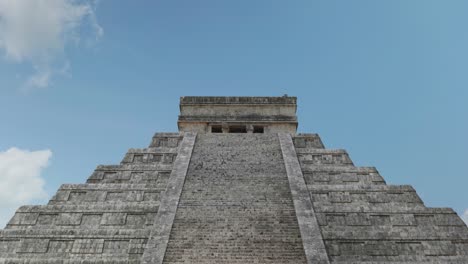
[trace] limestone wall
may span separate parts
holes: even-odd
[[[154,220],[159,210],[160,200],[165,194],[168,181],[178,154],[178,149],[182,136],[177,133],[164,133],[155,135],[148,149],[130,149],[120,165],[99,165],[88,179],[87,184],[63,184],[47,205],[37,206],[23,206],[19,208],[4,230],[0,230],[0,263],[141,263],[141,258],[154,225]]]
[[[427,208],[411,186],[387,185],[382,177],[375,168],[354,166],[347,153],[343,150],[332,150],[324,149],[317,135],[312,134],[299,136],[294,139],[297,154],[313,204],[330,259],[334,263],[468,263],[468,229],[465,224],[451,208]]]

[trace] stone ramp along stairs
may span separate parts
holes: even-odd
[[[4,230],[0,230],[0,263],[461,263],[468,263],[468,228],[451,208],[427,208],[412,187],[388,185],[374,167],[355,167],[346,151],[325,149],[317,134],[263,133],[201,133],[189,132],[156,134],[147,149],[130,149],[120,165],[99,165],[84,184],[63,184],[47,205],[20,207]]]

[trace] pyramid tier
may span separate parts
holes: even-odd
[[[345,167],[341,166],[337,167],[333,166],[317,166],[309,164],[302,164],[303,175],[305,180],[308,185],[318,186],[327,185],[341,185],[345,184],[350,185],[383,185],[387,183],[374,167],[361,167],[347,166]]]
[[[158,178],[154,184],[91,184],[65,184],[61,186],[53,198],[49,202],[49,204],[85,204],[108,203],[146,202],[159,201],[165,189],[169,175],[163,178],[162,177]]]
[[[113,165],[102,165],[98,166],[92,175],[88,178],[87,183],[101,184],[102,183],[114,183],[137,184],[155,183],[161,179],[168,179],[174,164],[165,164],[157,163],[155,164],[135,164]]]
[[[100,263],[139,263],[147,241],[149,232],[145,229],[135,230],[128,230],[124,229],[118,230],[68,230],[46,229],[37,229],[33,230],[0,230],[0,252],[1,254],[0,263]]]
[[[8,224],[6,229],[40,229],[45,228],[49,229],[53,228],[58,229],[134,229],[140,229],[153,224],[153,220],[159,208],[159,202],[135,202],[133,203],[107,204],[86,205],[88,204],[72,205],[52,205],[24,206],[20,207]]]

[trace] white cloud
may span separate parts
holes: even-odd
[[[98,39],[103,33],[102,28],[97,24],[94,11],[95,1],[86,0],[0,0],[0,47],[4,52],[8,60],[19,63],[31,63],[34,73],[25,83],[27,88],[44,87],[49,86],[52,76],[61,73],[61,69],[67,62],[65,54],[65,45],[72,43],[78,44],[81,38],[90,35]]]
[[[13,215],[14,211],[20,206],[28,203],[36,199],[46,199],[48,196],[44,189],[45,181],[41,176],[42,170],[48,166],[52,152],[48,150],[33,151],[23,150],[16,148],[11,148],[6,151],[0,153],[0,228],[2,228]]]
[[[463,214],[462,217],[463,221],[468,225],[468,209],[466,209]]]

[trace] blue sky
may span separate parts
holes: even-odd
[[[357,166],[375,166],[390,184],[412,184],[428,207],[453,207],[461,216],[468,207],[468,176],[466,171],[468,142],[468,29],[468,1],[396,1],[313,1],[309,0],[281,1],[218,1],[109,1],[34,0],[26,5],[14,0],[0,0],[0,172],[8,173],[9,185],[3,188],[24,190],[29,180],[19,181],[8,166],[39,157],[43,161],[25,172],[25,179],[43,179],[44,183],[33,184],[30,195],[13,199],[6,195],[0,196],[3,224],[21,203],[45,203],[44,190],[50,197],[62,183],[83,183],[98,164],[114,164],[120,162],[128,148],[146,147],[154,133],[160,131],[177,131],[178,99],[185,95],[200,95],[279,96],[286,94],[298,97],[299,132],[319,132],[327,148],[345,148]],[[1,158],[10,155],[21,158],[15,163],[2,162]],[[31,14],[41,12],[52,19],[34,18]]]

